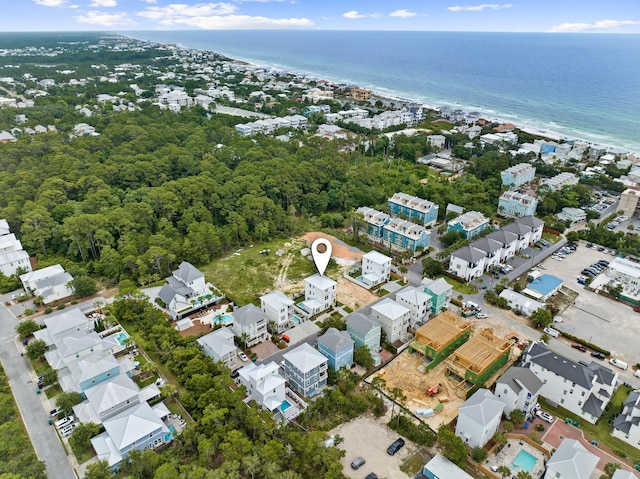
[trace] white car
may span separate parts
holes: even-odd
[[[553,416],[546,412],[541,410],[538,410],[536,413],[537,416],[544,421],[548,422],[549,423],[553,423],[554,419]]]
[[[479,319],[484,319],[488,318],[488,315],[485,313],[479,312],[481,313],[476,314],[476,317]]]
[[[60,433],[62,437],[66,437],[70,435],[73,431],[79,424],[74,422],[60,429]]]
[[[238,353],[238,357],[243,361],[249,361],[249,359],[244,352],[240,351]]]
[[[541,269],[546,270],[547,268],[544,264],[540,264],[537,266]]]

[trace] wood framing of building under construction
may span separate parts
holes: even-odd
[[[464,344],[448,357],[446,364],[450,372],[474,384],[481,384],[488,379],[495,370],[505,364],[508,360],[511,347],[511,343],[505,339],[495,336],[489,327],[480,331],[473,336]]]
[[[410,343],[410,350],[418,352],[435,362],[434,366],[447,356],[456,348],[468,340],[471,330],[471,322],[449,311],[445,311],[431,319],[417,330],[415,340]]]

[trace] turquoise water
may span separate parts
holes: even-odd
[[[521,469],[529,473],[534,467],[537,462],[537,458],[526,451],[522,449],[515,458],[511,465],[511,469],[516,470]]]
[[[229,314],[224,314],[222,315],[215,316],[213,322],[216,324],[228,325],[233,323],[233,316]]]
[[[357,281],[364,282],[364,277],[362,276],[360,276],[355,279],[359,280]]]
[[[169,433],[165,435],[164,440],[166,442],[170,442],[173,436],[173,434],[176,430],[174,426],[172,425],[168,425]]]
[[[291,405],[286,399],[281,403],[280,407],[281,411],[285,411],[292,406]]]
[[[117,337],[116,335],[116,339],[120,345],[124,345],[128,338],[127,334],[123,332],[121,332]]]
[[[301,320],[298,316],[294,315],[293,318],[293,322],[296,324],[300,324]]]

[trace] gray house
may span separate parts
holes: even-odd
[[[241,339],[246,333],[246,346],[250,347],[267,339],[267,318],[265,313],[253,304],[249,304],[239,308],[233,312],[233,333]]]
[[[542,387],[543,383],[530,369],[512,366],[496,381],[495,394],[497,399],[505,404],[504,413],[508,415],[515,409],[520,409],[525,413],[525,417],[531,410],[537,401],[539,392]]]
[[[503,411],[505,407],[504,403],[497,399],[495,395],[486,389],[478,389],[459,409],[459,413],[455,431],[455,434],[471,447],[483,447],[493,436],[496,432],[499,426]]]
[[[548,461],[547,468],[544,479],[589,479],[599,460],[599,457],[589,452],[576,440],[565,438]]]
[[[328,359],[307,343],[302,343],[301,345],[283,355],[283,368],[285,377],[292,389],[305,397],[311,397],[317,395],[323,390],[327,383],[327,367]]]

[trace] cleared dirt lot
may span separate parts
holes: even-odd
[[[564,311],[562,315],[564,322],[554,326],[610,350],[613,356],[620,358],[632,364],[640,362],[640,356],[637,346],[637,340],[640,336],[640,314],[633,312],[632,308],[592,292],[577,283],[577,278],[584,268],[602,259],[610,261],[615,257],[586,247],[582,241],[576,253],[568,255],[561,263],[550,258],[543,263],[547,268],[546,273],[552,274],[564,280],[566,286],[579,293],[573,305]]]
[[[345,439],[337,447],[347,452],[341,461],[343,465],[343,472],[349,477],[355,479],[363,479],[371,472],[375,472],[380,478],[395,479],[404,479],[408,477],[398,468],[404,459],[417,447],[405,438],[406,445],[392,457],[386,453],[387,447],[400,436],[386,426],[385,422],[389,420],[389,414],[379,419],[369,416],[359,417],[332,430],[330,434],[336,434]],[[366,460],[366,464],[355,471],[350,467],[351,460],[360,455]]]

